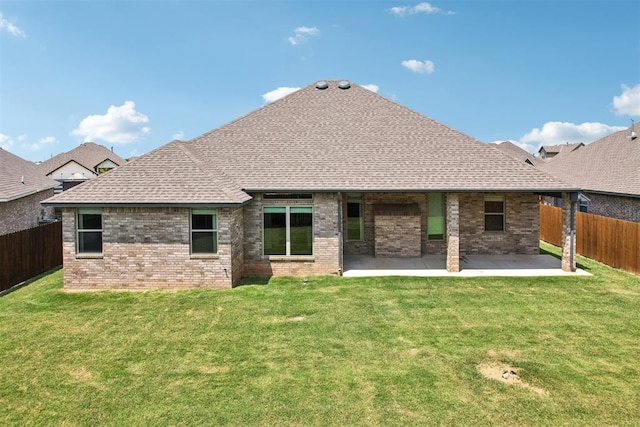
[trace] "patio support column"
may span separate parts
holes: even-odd
[[[576,247],[575,224],[576,213],[577,193],[562,193],[562,254],[561,267],[563,271],[572,272],[576,272],[576,262],[575,258]]]
[[[459,199],[458,194],[450,193],[446,193],[446,213],[447,235],[447,262],[446,267],[448,272],[460,272],[459,227]]]

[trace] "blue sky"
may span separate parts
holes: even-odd
[[[260,1],[22,1],[0,1],[0,146],[26,159],[40,161],[90,140],[112,148],[124,158],[142,154],[174,139],[190,139],[250,112],[292,90],[322,80],[347,79],[484,142],[512,140],[533,153],[540,146],[568,142],[589,142],[630,125],[632,119],[640,120],[640,2],[616,0],[600,1],[403,1]]]

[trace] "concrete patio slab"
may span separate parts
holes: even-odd
[[[463,256],[460,263],[461,271],[457,273],[451,273],[446,270],[446,255],[426,255],[419,258],[377,258],[366,255],[345,255],[343,277],[401,276],[426,277],[472,277],[491,276],[514,277],[563,276],[591,276],[591,274],[579,268],[576,272],[566,272],[561,269],[561,261],[550,255],[477,255]]]

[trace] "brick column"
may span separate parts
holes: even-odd
[[[561,266],[562,270],[569,272],[576,272],[576,266],[575,253],[576,249],[575,226],[575,206],[576,202],[571,202],[570,193],[562,193],[562,257]]]
[[[459,199],[458,194],[448,193],[446,195],[446,210],[447,244],[447,263],[446,267],[448,272],[460,272],[460,259],[459,226]]]

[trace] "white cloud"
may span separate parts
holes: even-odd
[[[266,103],[271,103],[292,93],[300,89],[299,87],[280,87],[276,89],[266,93],[262,95],[262,97]]]
[[[362,85],[362,87],[366,89],[375,93],[378,93],[379,87],[378,85],[372,84],[371,84]]]
[[[636,116],[640,115],[640,84],[638,84],[632,88],[622,85],[622,94],[613,98],[613,104],[614,110],[617,115],[625,115]]]
[[[531,153],[536,153],[542,145],[558,145],[568,143],[573,143],[582,142],[586,144],[592,142],[610,134],[627,128],[619,126],[612,126],[596,122],[587,122],[580,124],[576,124],[568,122],[547,122],[540,128],[535,128],[523,136],[517,141],[512,141],[517,145]]]
[[[3,150],[8,150],[14,145],[14,141],[13,138],[7,135],[0,133],[0,148],[5,149]]]
[[[426,14],[430,14],[443,13],[449,15],[455,14],[455,12],[451,11],[446,12],[439,8],[434,6],[427,2],[423,2],[413,6],[398,6],[390,8],[389,11],[390,13],[401,17],[407,15],[411,15],[423,13]]]
[[[19,28],[11,22],[4,18],[2,14],[0,14],[0,30],[4,29],[5,30],[10,34],[17,37],[26,37],[26,34]]]
[[[53,136],[46,136],[46,137],[39,139],[38,142],[40,144],[53,144],[58,142],[56,138]]]
[[[72,135],[82,136],[85,142],[99,140],[111,143],[129,143],[137,141],[141,137],[149,133],[151,129],[145,125],[149,122],[149,118],[145,115],[135,110],[135,103],[132,101],[126,101],[122,106],[110,106],[105,115],[92,115],[88,116],[81,121],[77,129],[72,131]]]
[[[184,134],[182,130],[180,130],[180,131],[172,135],[172,139],[175,140],[183,140],[184,136]]]
[[[401,63],[404,67],[416,73],[421,74],[425,73],[430,74],[434,73],[435,68],[435,64],[431,61],[427,60],[423,61],[413,59],[409,60],[406,60]]]
[[[294,29],[294,36],[288,37],[289,43],[294,46],[307,42],[309,36],[317,36],[320,32],[317,27],[309,27],[304,26]]]

